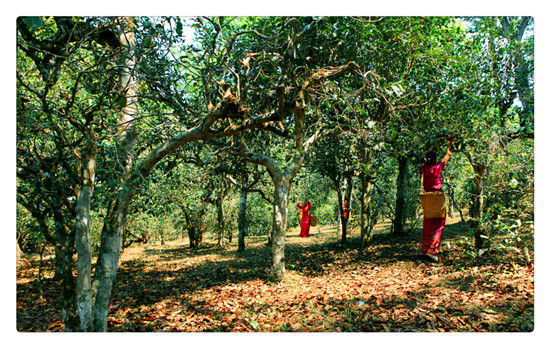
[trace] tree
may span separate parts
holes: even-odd
[[[88,228],[89,202],[92,193],[98,140],[108,134],[104,126],[110,112],[116,104],[111,96],[116,70],[111,63],[112,49],[101,46],[107,43],[104,39],[106,35],[113,35],[113,24],[108,21],[84,21],[78,18],[56,17],[52,18],[20,17],[17,22],[18,32],[18,120],[18,175],[18,199],[38,221],[45,238],[56,246],[56,276],[63,280],[62,305],[66,330],[76,330],[80,327],[75,299],[75,282],[72,274],[75,237],[79,248],[81,235]],[[56,233],[51,234],[47,220],[51,216]],[[39,176],[45,181],[46,186],[40,181]],[[115,39],[111,44],[119,45]],[[45,137],[40,136],[40,132],[44,132]]]
[[[224,168],[224,176],[234,185],[239,188],[240,193],[238,215],[238,251],[245,251],[245,238],[248,234],[249,223],[247,217],[247,211],[248,193],[259,193],[264,200],[272,204],[272,201],[267,197],[262,188],[263,184],[264,172],[259,170],[258,165],[250,165],[244,161],[239,161],[238,159],[230,162],[231,168]]]
[[[266,168],[272,180],[274,188],[273,206],[272,261],[270,278],[280,282],[285,271],[284,260],[284,250],[285,236],[288,220],[288,202],[289,192],[292,182],[304,163],[308,151],[313,144],[321,139],[342,132],[337,126],[339,121],[346,123],[346,117],[351,113],[356,102],[351,92],[363,87],[364,89],[373,88],[370,80],[361,73],[358,64],[346,59],[350,57],[350,52],[346,52],[347,47],[332,50],[327,56],[304,48],[303,42],[331,45],[334,38],[327,35],[337,27],[342,26],[342,36],[350,32],[349,20],[300,18],[282,22],[282,29],[274,34],[270,41],[260,40],[261,47],[252,46],[252,51],[247,62],[250,71],[259,71],[255,80],[271,88],[254,89],[250,86],[241,84],[241,88],[250,92],[249,98],[259,92],[257,106],[279,116],[279,128],[268,128],[272,137],[267,146],[277,146],[277,152],[262,153],[258,150],[251,149],[243,137],[232,148],[234,153],[253,163],[260,164]],[[258,24],[260,33],[276,25],[277,21],[266,21]],[[330,82],[350,72],[357,78],[348,81]],[[290,33],[291,41],[285,39],[281,32]],[[258,70],[269,62],[270,69]],[[334,107],[341,112],[325,112]],[[265,89],[272,91],[266,94]],[[336,101],[340,98],[347,101]],[[263,33],[261,37],[268,37]]]
[[[317,172],[330,178],[337,193],[338,204],[337,205],[339,228],[342,237],[341,242],[343,245],[347,243],[347,230],[351,207],[353,183],[357,165],[356,147],[353,143],[353,137],[348,134],[341,134],[341,135],[324,139],[317,144],[312,150],[312,152],[308,157],[306,166],[309,170]]]
[[[523,59],[518,57],[522,40],[531,22],[530,17],[516,18],[480,18],[469,19],[472,29],[472,37],[464,42],[464,49],[461,59],[455,66],[461,73],[456,80],[457,86],[456,92],[446,96],[437,107],[447,107],[453,105],[454,110],[460,110],[453,115],[445,114],[443,118],[448,127],[442,131],[457,137],[459,150],[464,153],[472,169],[473,174],[469,190],[472,198],[470,214],[474,229],[475,245],[481,252],[489,248],[491,242],[486,213],[488,192],[487,181],[494,174],[491,172],[498,147],[506,148],[509,141],[519,137],[530,138],[532,134],[528,125],[533,115],[528,102],[523,103],[519,113],[510,112],[516,96],[516,81],[521,81],[524,96],[529,94],[529,69],[525,63],[530,60],[529,40],[524,40],[525,49]],[[471,73],[471,67],[476,67],[476,74]]]
[[[223,209],[223,202],[232,187],[232,183],[221,175],[221,171],[220,167],[216,167],[208,174],[204,176],[208,179],[204,181],[204,196],[201,198],[206,202],[213,205],[216,209],[217,221],[217,234],[218,246],[223,247],[225,244],[225,236],[226,230]]]
[[[133,74],[146,68],[147,62],[133,70],[134,59],[131,53],[125,62],[126,70],[126,75],[122,75],[124,86],[134,86],[125,90],[132,98],[125,98],[127,109],[122,113],[118,123],[119,127],[118,140],[122,150],[119,154],[118,161],[123,168],[116,196],[110,203],[101,234],[100,254],[97,265],[92,290],[96,291],[91,315],[86,315],[85,320],[91,320],[92,325],[86,326],[85,330],[106,331],[107,315],[117,271],[120,252],[120,246],[129,207],[137,188],[144,180],[158,162],[182,146],[194,141],[227,137],[249,129],[259,128],[274,120],[272,115],[245,118],[246,112],[232,94],[225,95],[218,108],[212,109],[204,115],[199,115],[191,121],[194,125],[178,134],[167,139],[154,149],[148,152],[140,161],[138,165],[134,165],[134,159],[132,155],[137,135],[135,128],[135,94],[137,86]],[[175,113],[185,111],[177,97],[181,97],[181,92],[175,93],[169,99],[163,96],[162,79],[157,79],[153,74],[145,75],[141,71],[143,83],[150,83],[149,88],[162,102],[173,107]],[[87,314],[91,305],[91,296],[82,296],[82,302],[81,306]],[[127,32],[123,34],[130,52],[134,51],[132,35]],[[238,119],[242,122],[220,125],[214,129],[215,123],[229,119]],[[89,273],[86,269],[82,276],[89,279]],[[89,287],[81,292],[89,294]],[[160,48],[169,49],[161,43]],[[152,54],[151,59],[158,58]],[[134,30],[131,24],[128,29]]]

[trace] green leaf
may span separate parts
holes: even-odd
[[[35,31],[42,25],[42,21],[40,17],[26,17],[21,20],[29,27],[29,28],[31,31]]]
[[[118,106],[118,107],[122,109],[122,108],[126,107],[127,103],[127,98],[124,96],[122,95],[117,98],[116,102]]]
[[[178,36],[182,36],[183,32],[183,26],[180,18],[177,18],[176,21],[176,32]]]

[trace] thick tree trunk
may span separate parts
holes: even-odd
[[[248,192],[245,188],[241,188],[240,197],[240,201],[238,215],[238,251],[245,251],[245,237],[248,233],[247,232],[248,226],[247,222],[246,209]]]
[[[370,241],[372,237],[372,230],[370,218],[370,209],[373,185],[373,178],[371,174],[371,158],[366,145],[365,141],[361,138],[359,142],[358,152],[359,160],[363,167],[359,175],[360,183],[360,239],[359,248],[364,249]]]
[[[91,259],[90,226],[90,206],[93,189],[96,163],[95,160],[95,145],[92,145],[92,150],[84,164],[83,177],[83,184],[78,197],[76,207],[75,236],[75,240],[78,258],[77,259],[76,301],[78,313],[80,321],[79,331],[89,331],[93,325],[92,306],[91,275]]]
[[[187,231],[188,229],[188,234],[189,238],[190,248],[195,248],[197,247],[196,238],[196,230],[194,226],[188,226]]]
[[[133,20],[128,18],[124,24],[123,32],[119,38],[126,49],[122,64],[123,68],[120,79],[120,89],[126,92],[126,105],[120,113],[118,121],[117,146],[117,163],[123,168],[120,177],[120,186],[115,201],[111,203],[104,221],[104,225],[101,234],[101,241],[94,280],[91,287],[95,293],[93,308],[93,331],[107,331],[107,320],[114,282],[116,277],[121,249],[123,231],[126,221],[129,205],[135,191],[135,185],[129,181],[132,173],[134,161],[134,147],[136,135],[135,126],[135,119],[137,115],[137,85],[134,76],[135,59],[133,49],[134,45]]]
[[[56,280],[60,280],[64,279],[65,267],[64,261],[65,257],[65,252],[62,247],[63,243],[62,241],[58,241],[56,240],[54,247],[54,260],[55,258],[54,264],[55,262],[54,271],[54,279]]]
[[[93,312],[94,321],[93,328],[94,331],[106,331],[107,327],[107,320],[114,284],[116,277],[121,249],[123,229],[125,224],[128,208],[133,192],[125,189],[122,189],[117,200],[113,203],[108,211],[101,234],[101,240],[95,274],[92,285],[92,289],[95,295],[94,299]]]
[[[67,225],[65,219],[65,212],[61,209],[54,213],[54,239],[55,243],[54,247],[55,257],[55,268],[54,279],[62,281],[65,279],[67,270],[72,270],[72,252],[74,245],[74,235]]]
[[[285,242],[288,219],[288,196],[290,188],[290,183],[288,178],[282,177],[275,177],[273,181],[274,183],[274,195],[273,206],[274,210],[273,219],[273,225],[271,247],[271,255],[272,263],[270,273],[271,280],[278,282],[282,280],[285,272]]]
[[[58,260],[60,268],[62,289],[62,315],[65,326],[65,331],[78,331],[79,323],[75,300],[75,280],[72,273],[73,269],[73,257],[75,240],[74,229],[73,231],[66,225],[65,217],[61,211],[54,212],[56,241],[56,248]]]
[[[187,229],[189,240],[190,248],[194,248],[198,247],[198,235],[200,226],[196,223],[196,220],[191,217],[191,213],[187,211],[187,208],[183,208],[183,210],[187,225]]]
[[[407,187],[407,181],[408,162],[407,157],[403,156],[398,156],[398,165],[397,188],[395,214],[393,233],[396,235],[402,235],[405,222],[406,213],[405,198],[405,194]]]

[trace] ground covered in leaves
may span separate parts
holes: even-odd
[[[418,257],[420,233],[418,229],[402,237],[390,236],[385,225],[378,226],[378,233],[366,251],[360,252],[356,247],[358,231],[352,231],[349,246],[341,247],[336,230],[328,226],[314,227],[310,238],[299,238],[297,228],[288,232],[286,254],[287,276],[280,284],[270,283],[267,279],[269,255],[265,237],[248,237],[246,252],[238,253],[234,244],[221,249],[210,243],[194,251],[182,240],[171,241],[164,245],[135,245],[125,250],[122,256],[108,323],[108,331],[138,332],[149,331],[233,331],[331,331],[336,332],[359,331],[416,331],[427,332],[532,331],[534,324],[534,269],[526,264],[520,249],[498,245],[481,256],[476,256],[472,246],[472,233],[467,224],[451,218],[445,230],[442,248],[442,261],[437,264],[426,263]],[[39,281],[38,272],[40,261],[36,256],[26,256],[17,261],[17,331],[63,331],[57,282],[53,281],[53,258],[47,258],[42,261],[43,280]]]

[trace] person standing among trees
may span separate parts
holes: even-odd
[[[440,163],[436,163],[436,154],[432,147],[426,154],[420,167],[420,171],[421,185],[420,189],[421,195],[424,191],[429,192],[442,191],[441,174],[444,167],[451,157],[451,145],[450,140],[447,140],[447,152]],[[436,262],[440,260],[437,255],[439,248],[446,218],[446,211],[444,217],[428,218],[424,217],[423,226],[423,230],[421,246],[422,250],[422,255],[430,261]]]
[[[310,200],[306,199],[303,206],[298,201],[297,206],[297,207],[302,210],[301,225],[301,231],[299,236],[302,237],[309,237],[310,223],[310,215],[311,205]]]
[[[348,203],[345,199],[344,201],[343,206],[343,215],[344,219],[347,219],[348,215]]]

